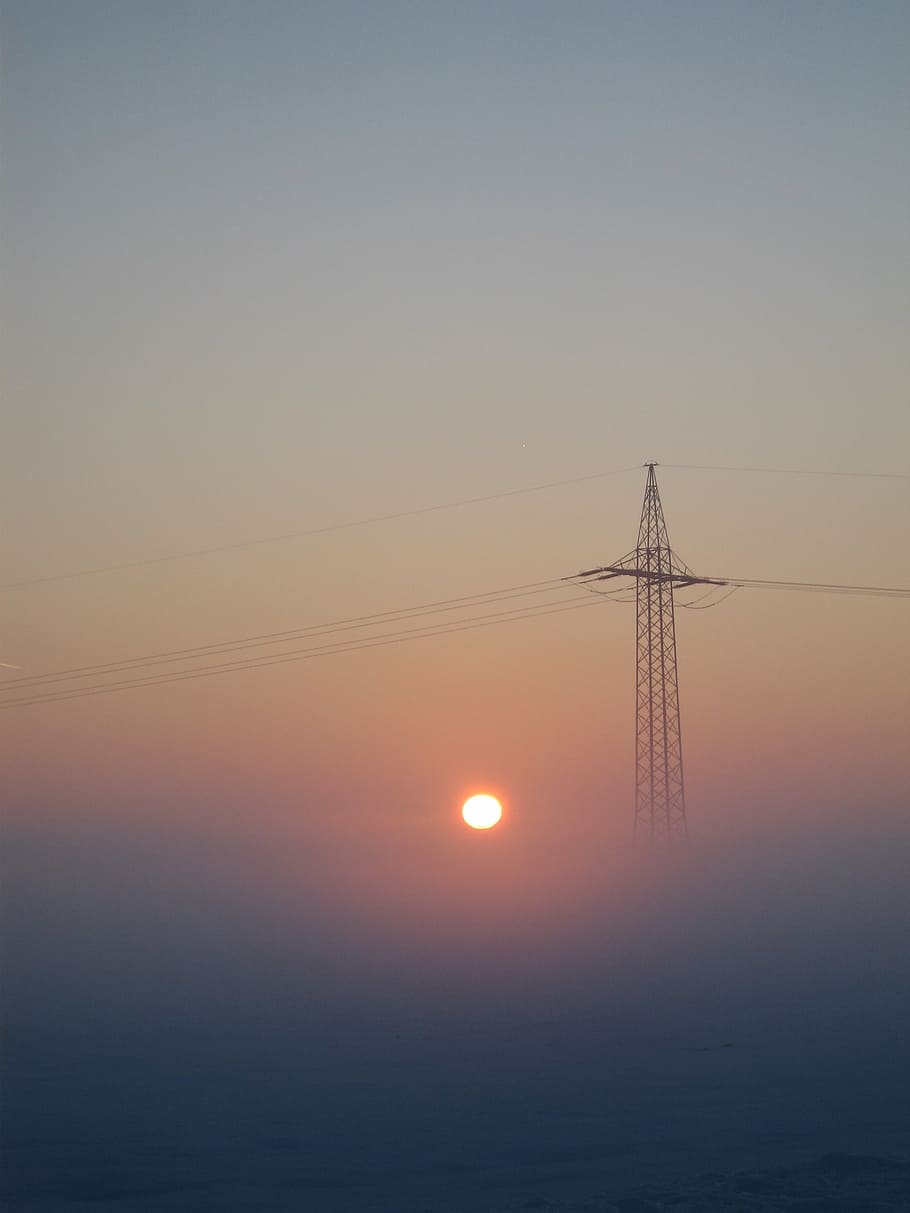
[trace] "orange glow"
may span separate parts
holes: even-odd
[[[467,799],[462,808],[462,816],[466,824],[476,830],[487,830],[498,824],[502,816],[502,808],[500,803],[494,796],[487,794],[476,794]]]

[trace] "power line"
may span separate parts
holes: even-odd
[[[38,685],[121,672],[134,668],[214,656],[267,645],[286,643],[309,636],[321,636],[424,617],[431,614],[491,605],[517,598],[549,593],[564,584],[561,579],[551,579],[470,595],[457,597],[318,624],[260,634],[197,646],[164,651],[127,658],[12,678],[4,682],[0,692],[26,690]]]
[[[544,603],[528,604],[498,612],[404,628],[399,631],[320,644],[308,648],[148,675],[141,672],[157,664],[225,656],[264,644],[289,643],[296,639],[323,639],[357,628],[403,623],[438,613],[498,605],[517,598],[550,592],[567,579],[559,578],[540,581],[305,627],[159,653],[14,679],[6,683],[0,692],[11,696],[4,702],[0,699],[0,710],[159,685],[309,659],[318,656],[330,656],[432,636],[438,636],[566,611],[593,604],[597,599],[581,596]],[[725,578],[706,595],[686,605],[688,609],[708,609],[723,602],[730,594],[704,606],[697,605],[723,585],[737,588],[756,588],[910,599],[910,587],[897,587],[757,579]],[[64,682],[133,673],[120,681],[69,687],[55,685]],[[599,598],[618,603],[629,601],[616,592],[595,591],[589,581],[570,579]]]
[[[858,596],[899,598],[900,599],[910,598],[910,587],[895,587],[859,585],[759,579],[726,578],[721,580],[734,587],[757,588],[810,592],[850,594]]]
[[[270,536],[117,563],[65,573],[49,575],[0,584],[0,590],[8,590],[129,570],[180,560],[193,559],[258,546],[310,537],[392,521],[525,495],[610,477],[639,469],[630,466],[488,494],[373,516]]]
[[[716,588],[727,586],[735,588],[758,588],[854,595],[870,597],[885,597],[903,599],[910,598],[910,587],[902,587],[809,582],[792,580],[752,579],[725,577],[697,578],[693,584],[711,584]],[[600,567],[563,579],[592,588],[591,583],[623,575],[621,564]],[[639,575],[633,571],[628,575]]]
[[[188,670],[78,688],[54,689],[45,694],[11,700],[0,704],[0,710],[61,701],[161,685],[305,660],[320,656],[331,656],[433,636],[438,636],[579,609],[595,605],[597,601],[586,595],[577,595],[569,598],[557,600],[555,604],[525,606],[474,618],[454,624],[435,623],[384,635],[296,650],[283,654],[195,668]]]
[[[721,587],[713,586],[705,593],[693,600],[686,602],[678,601],[674,604],[681,609],[702,611],[703,610],[712,609],[726,601],[742,587],[734,585],[724,593],[720,593]],[[707,600],[713,597],[713,601]]]
[[[838,477],[903,480],[910,480],[910,473],[869,471],[837,470],[823,470],[800,468],[790,468],[755,466],[711,465],[701,465],[661,463],[659,467],[681,470],[757,473],[825,477]]]
[[[393,521],[565,487],[614,476],[640,469],[635,465],[521,487],[496,493],[481,495],[404,510],[263,537],[108,564],[74,571],[0,583],[0,591],[10,590],[131,570],[176,561],[193,559],[255,547],[306,538]],[[810,476],[910,480],[910,473],[825,470],[735,465],[700,465],[667,463],[660,466],[668,469]]]

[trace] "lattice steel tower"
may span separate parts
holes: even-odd
[[[637,626],[635,835],[657,847],[670,848],[686,843],[688,832],[686,816],[678,685],[674,603],[674,588],[701,584],[723,585],[719,580],[696,577],[670,548],[655,472],[656,463],[649,463],[637,548],[615,563],[577,575],[584,581],[597,581],[630,576],[635,578]]]

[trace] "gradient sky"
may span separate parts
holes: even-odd
[[[236,542],[645,462],[907,472],[910,279],[910,10],[905,3],[107,3],[4,2],[0,22],[2,117],[3,582]],[[628,886],[634,657],[632,608],[608,604],[590,611],[195,683],[3,713],[6,828],[19,863],[11,897],[33,963],[20,986],[32,1004],[51,1005],[62,987],[92,1006],[173,988],[182,964],[166,942],[218,956],[225,989],[254,981],[255,956],[303,954],[334,990],[407,972],[444,991],[478,973],[565,975],[610,921],[611,947],[632,949],[649,893]],[[743,590],[716,610],[679,619],[680,663],[691,828],[699,845],[755,854],[796,893],[819,854],[868,857],[841,886],[869,905],[868,938],[894,907],[868,840],[892,857],[907,854],[908,604]],[[0,658],[33,673],[286,628],[572,573],[634,547],[644,472],[333,534],[123,572],[2,590]],[[674,549],[703,574],[910,585],[908,482],[696,472],[666,467],[659,475]],[[466,837],[455,816],[463,793],[488,785],[503,789],[509,817],[493,837]],[[742,921],[759,919],[768,886],[756,878],[739,900]]]

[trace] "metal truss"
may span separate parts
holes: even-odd
[[[636,770],[635,836],[657,848],[670,849],[686,843],[688,837],[681,734],[674,606],[674,589],[696,585],[722,586],[727,582],[695,576],[671,551],[653,463],[649,463],[637,545],[635,550],[613,564],[578,574],[583,582],[635,577],[637,626],[636,635]]]

